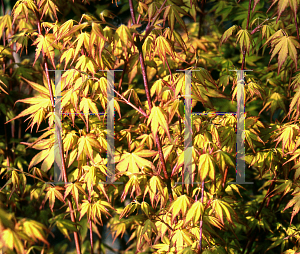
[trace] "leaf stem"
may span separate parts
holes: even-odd
[[[198,248],[198,254],[201,254],[202,252],[202,240],[203,224],[203,215],[201,215],[200,223],[199,228],[200,226],[200,236]],[[202,182],[201,193],[201,202],[203,205],[204,195],[204,182],[205,184],[204,178]]]
[[[115,93],[129,105],[135,109],[140,113],[147,118],[149,117],[146,113],[146,112],[141,109],[139,109],[130,102],[119,93],[115,90],[114,91]]]
[[[168,62],[168,60],[166,57],[166,62],[170,75],[172,83],[171,89],[172,89],[175,94],[175,88],[173,87],[174,85],[174,79],[172,74],[171,69]]]
[[[297,38],[299,41],[299,31],[297,21],[297,17],[298,16],[294,15],[295,25],[296,26]]]
[[[121,77],[119,82],[118,91],[120,91],[121,93],[122,89],[122,85],[121,87],[123,80],[126,70],[127,66],[127,62],[125,59],[124,64],[124,65]]]
[[[251,8],[251,4],[252,0],[249,0],[248,10],[248,14],[247,19],[246,29],[248,29],[249,25],[250,17]]]
[[[93,234],[92,227],[92,220],[90,219],[89,223],[90,233],[90,237],[91,249],[91,253],[94,253],[93,248],[94,250],[93,241],[93,236],[92,232]]]

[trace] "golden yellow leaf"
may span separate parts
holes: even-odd
[[[54,68],[55,68],[54,57],[55,53],[54,52],[54,38],[53,34],[46,34],[45,36],[42,35],[38,35],[38,38],[34,41],[33,45],[37,45],[36,48],[36,52],[35,59],[33,65],[34,65],[39,56],[41,51],[44,54],[49,58]]]
[[[204,181],[207,175],[209,175],[210,179],[213,180],[214,180],[215,176],[215,161],[212,155],[207,153],[200,155],[199,162],[198,170],[200,171],[200,175],[201,181]]]
[[[158,127],[161,126],[168,136],[170,141],[171,141],[171,137],[169,131],[169,127],[167,121],[167,113],[160,107],[156,107],[156,106],[152,108],[151,111],[150,115],[148,119],[147,126],[151,121],[151,128],[153,135],[154,139],[156,136],[158,131]]]
[[[175,59],[175,57],[174,52],[168,40],[162,36],[158,36],[155,41],[155,50],[154,54],[158,54],[159,58],[163,61],[165,61],[166,57],[166,54],[170,55],[173,59],[174,61]]]

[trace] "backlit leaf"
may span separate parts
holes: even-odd
[[[210,179],[214,180],[215,176],[215,161],[212,155],[207,153],[203,154],[201,154],[199,158],[199,164],[198,169],[199,167],[201,181],[202,181],[207,177],[205,176],[209,175]]]
[[[34,65],[41,52],[47,56],[50,59],[53,66],[55,69],[54,56],[54,39],[53,35],[49,34],[44,35],[46,36],[40,35],[38,35],[38,38],[34,41],[33,45],[37,45],[36,48],[36,52],[35,59],[33,65]]]
[[[115,162],[118,163],[116,167],[119,170],[123,172],[128,171],[132,173],[138,173],[140,168],[147,167],[154,169],[154,165],[149,161],[143,158],[143,157],[147,157],[155,155],[153,152],[149,154],[147,151],[138,151],[140,152],[127,153],[125,152],[124,154],[116,156],[115,158]]]
[[[64,190],[64,188],[59,186],[54,186],[56,187],[51,187],[47,188],[47,192],[45,196],[45,200],[46,202],[49,198],[49,203],[51,211],[53,212],[54,202],[55,204],[55,200],[57,197],[60,201],[64,202],[63,196],[60,191],[60,190]]]
[[[220,41],[220,45],[221,44],[227,41],[227,40],[233,33],[234,32],[236,31],[238,27],[237,25],[233,25],[233,26],[226,30],[222,36]]]
[[[171,141],[171,137],[169,131],[169,127],[167,121],[167,113],[160,107],[155,106],[155,107],[152,108],[151,111],[150,115],[148,119],[147,126],[151,121],[151,128],[153,135],[154,139],[156,136],[158,131],[158,127],[161,126],[167,134],[169,138],[170,142]]]
[[[168,40],[162,36],[158,36],[155,41],[155,50],[154,54],[158,54],[158,55],[162,61],[165,61],[166,59],[166,54],[170,55],[174,60],[175,58],[174,52]]]
[[[36,221],[29,219],[23,219],[20,226],[23,232],[24,233],[32,239],[37,242],[37,240],[39,240],[45,243],[49,246],[49,244],[46,239],[45,233],[44,232],[46,229],[46,227],[42,224]]]
[[[174,218],[176,215],[177,217],[180,211],[183,217],[184,217],[188,208],[189,208],[190,204],[190,202],[187,196],[186,195],[182,195],[176,199],[172,204],[169,210],[170,212],[172,209],[172,220],[174,220]]]

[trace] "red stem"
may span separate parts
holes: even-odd
[[[203,223],[203,215],[201,215],[200,223],[199,228],[200,226],[200,236],[198,248],[198,254],[201,254],[202,252],[202,239]],[[201,195],[201,202],[203,205],[204,195],[204,178],[202,182]]]
[[[249,25],[250,16],[251,8],[251,0],[249,0],[248,11],[247,20],[246,29],[248,29]],[[243,57],[241,70],[244,70],[245,68],[245,63],[246,49],[244,45],[243,50]]]
[[[148,84],[147,77],[146,69],[144,61],[142,49],[141,50],[142,45],[141,45],[139,36],[137,36],[137,42],[139,54],[139,58],[141,66],[142,73],[144,84],[147,99],[149,107],[150,112],[152,108],[152,105],[149,88]],[[169,193],[169,199],[171,203],[172,201],[172,192],[171,185],[167,171],[163,153],[162,148],[161,142],[157,133],[155,137],[159,155],[160,161],[162,165],[164,176],[165,180],[166,179],[168,191]],[[133,7],[132,0],[129,0],[130,11],[132,19],[134,24],[136,24]],[[163,4],[160,9],[161,10],[166,0],[165,0]],[[156,17],[158,16],[157,14]]]
[[[297,17],[298,16],[294,15],[295,25],[296,26],[297,38],[299,41],[299,31],[297,21]]]
[[[54,103],[54,99],[50,80],[47,60],[47,56],[45,54],[44,50],[42,50],[43,57],[45,64],[45,69],[48,86],[51,101],[53,108],[55,107]],[[60,153],[62,157],[62,170],[65,183],[67,183],[68,182],[66,168],[63,152],[63,145],[61,139],[59,139],[59,145]],[[76,224],[75,216],[74,215],[74,211],[70,197],[68,197],[67,196],[70,213],[71,221]],[[75,230],[74,234],[74,238],[76,247],[77,254],[81,254],[81,252],[79,242],[79,237],[77,232]],[[37,22],[38,30],[39,35],[42,35],[41,28],[39,11],[36,11]]]

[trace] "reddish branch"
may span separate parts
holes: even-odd
[[[249,25],[250,18],[251,6],[251,0],[249,0],[248,10],[248,14],[247,19],[246,29],[248,29]],[[244,46],[243,49],[243,57],[241,70],[244,70],[245,68],[245,62],[246,50],[246,46]]]
[[[49,75],[49,70],[47,61],[47,57],[43,49],[42,51],[43,58],[45,69],[46,75],[50,97],[53,108],[55,107],[54,103],[54,99]],[[61,157],[62,163],[62,169],[63,177],[66,184],[68,182],[66,168],[63,152],[62,141],[61,139],[58,139],[60,152],[62,159]],[[70,213],[71,221],[74,223],[76,223],[73,206],[72,207],[72,202],[70,197],[68,197],[67,196]],[[74,234],[74,238],[76,247],[77,254],[81,253],[79,242],[79,237],[77,232],[75,230]],[[39,11],[36,11],[36,15],[37,21],[38,31],[39,35],[42,35],[41,28]]]
[[[142,45],[139,36],[137,36],[136,40],[139,53],[139,59],[141,66],[142,73],[144,84],[147,99],[149,107],[150,112],[152,108],[152,104],[150,94],[149,87],[147,79],[147,74],[144,59],[142,49]],[[170,178],[168,175],[163,153],[162,149],[162,145],[158,135],[157,133],[155,137],[159,155],[160,161],[163,169],[164,177],[166,180],[168,190],[169,194],[169,199],[171,203],[172,200],[172,191],[171,187]],[[133,24],[136,24],[136,21],[133,6],[132,0],[129,0],[130,11]],[[151,25],[153,25],[158,16],[162,10],[163,6],[166,2],[166,0],[165,0],[158,12]]]
[[[202,12],[198,12],[200,13],[199,22],[198,38],[199,39],[200,39],[202,35],[203,21],[205,15],[204,11],[205,5],[206,0],[202,0],[201,4],[201,8],[200,8]]]
[[[203,223],[203,215],[201,215],[200,224],[200,236],[198,248],[198,254],[201,254],[202,252],[202,239]],[[204,195],[204,178],[202,182],[201,193],[201,202],[203,205]]]

